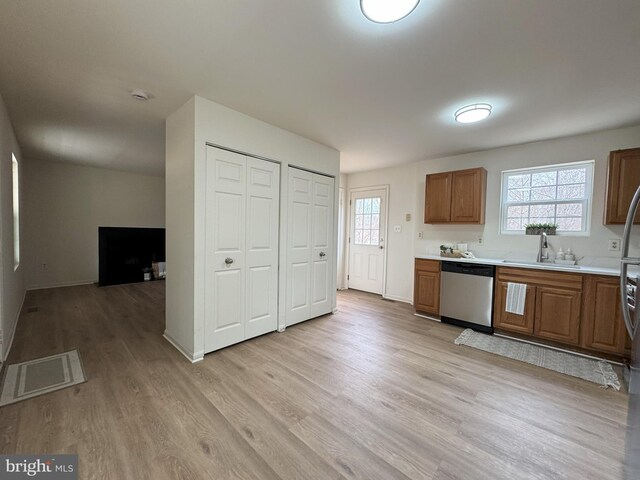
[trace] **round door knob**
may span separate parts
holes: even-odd
[[[226,265],[230,265],[235,261],[232,258],[228,257],[225,259],[225,263]]]
[[[380,244],[379,249],[382,249],[385,248],[381,245]]]
[[[322,252],[322,250],[319,254],[320,257],[324,257],[326,256],[325,252]]]

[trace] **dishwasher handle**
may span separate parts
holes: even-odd
[[[491,265],[470,263],[454,262],[443,261],[442,264],[441,271],[446,272],[488,277],[495,277],[495,266]]]

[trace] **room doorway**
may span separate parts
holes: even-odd
[[[386,268],[386,253],[388,186],[381,186],[350,190],[350,229],[348,246],[349,250],[348,281],[348,288],[384,295]]]

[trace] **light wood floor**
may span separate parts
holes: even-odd
[[[625,430],[626,396],[583,381],[452,343],[460,329],[416,317],[408,305],[384,301],[372,295],[352,291],[339,293],[339,313],[304,323],[206,356],[203,362],[191,365],[161,337],[164,327],[164,284],[160,282],[99,289],[87,286],[29,292],[25,306],[37,306],[39,311],[21,316],[9,364],[78,347],[89,379],[87,383],[0,409],[0,453],[79,453],[81,478],[120,479],[406,479],[545,479],[620,479]]]

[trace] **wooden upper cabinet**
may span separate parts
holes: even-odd
[[[581,332],[581,345],[585,348],[623,355],[628,353],[627,349],[628,337],[624,324],[620,305],[619,282],[618,277],[605,277],[586,275],[584,284],[583,318]]]
[[[452,176],[451,223],[467,223],[484,224],[486,176],[486,170],[482,168],[467,170],[453,172]]]
[[[425,204],[424,223],[449,223],[451,219],[452,178],[451,172],[427,175],[425,182]]]
[[[605,205],[605,213],[604,224],[625,224],[627,213],[633,196],[640,183],[640,148],[611,151],[608,166]],[[637,214],[633,223],[640,224],[640,214]]]
[[[425,204],[424,223],[429,224],[449,223],[468,224],[484,224],[486,188],[486,170],[482,168],[470,169],[426,175],[425,184]]]

